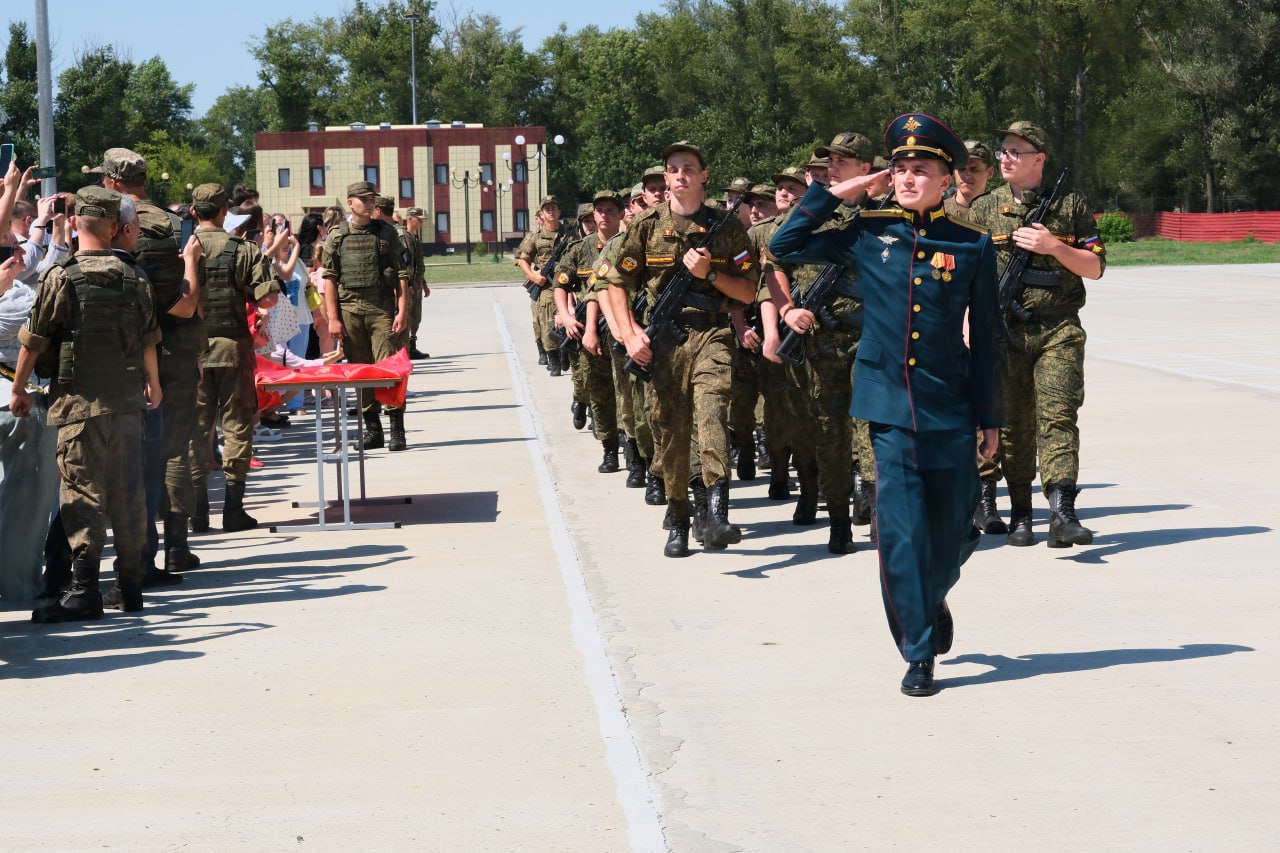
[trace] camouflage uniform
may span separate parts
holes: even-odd
[[[402,346],[416,345],[417,335],[421,320],[425,283],[425,269],[422,245],[419,236],[411,232],[403,224],[395,225],[401,248],[401,259],[405,268],[409,274],[408,282],[409,286],[407,305],[408,311],[408,323],[402,335]]]
[[[19,333],[20,344],[38,355],[44,352],[58,364],[58,375],[52,384],[47,423],[58,428],[57,464],[62,481],[60,518],[74,556],[74,586],[59,603],[36,610],[34,621],[60,621],[67,618],[97,618],[103,604],[97,588],[98,565],[105,545],[107,526],[112,528],[118,585],[137,587],[143,576],[146,513],[141,460],[145,378],[143,351],[160,341],[150,283],[110,251],[81,251],[70,259],[48,269],[38,282],[28,323]],[[96,186],[81,191],[78,212],[103,218],[118,214],[118,194]],[[97,203],[105,192],[116,197],[113,210],[108,200],[105,212],[84,213],[87,203]]]
[[[708,487],[729,480],[729,454],[727,427],[733,360],[733,337],[727,312],[730,300],[708,282],[696,280],[690,290],[693,299],[716,309],[685,307],[676,320],[687,331],[687,340],[668,351],[653,353],[650,414],[657,429],[655,462],[665,482],[670,522],[687,524],[689,516],[690,443],[697,434],[703,481]],[[596,276],[609,284],[634,290],[644,287],[651,304],[681,266],[684,254],[697,244],[718,215],[704,205],[692,219],[674,214],[668,201],[636,215],[618,242],[612,243],[597,265]],[[755,265],[749,240],[739,222],[728,222],[709,249],[714,271],[749,276]]]
[[[1073,488],[1079,472],[1079,435],[1077,414],[1084,401],[1084,352],[1086,337],[1078,313],[1087,300],[1083,280],[1046,255],[1031,254],[1027,269],[1040,277],[1041,285],[1026,288],[1021,303],[1033,316],[1027,323],[1006,315],[1007,354],[1002,383],[1009,427],[1001,432],[1003,464],[1016,514],[1021,502],[1029,514],[1030,484],[1034,480],[1038,455],[1042,487],[1067,482]],[[1010,235],[1023,223],[1033,205],[1015,200],[1008,184],[976,200],[970,212],[971,221],[989,230],[997,250],[997,267],[1002,273],[1015,248]],[[1057,238],[1070,246],[1094,251],[1105,270],[1106,255],[1089,204],[1082,194],[1072,191],[1057,201],[1042,224]]]
[[[535,339],[541,342],[543,348],[548,354],[558,350],[558,342],[550,335],[556,312],[552,283],[542,287],[537,301],[532,303],[531,308]],[[524,260],[538,271],[549,259],[559,235],[559,231],[549,231],[541,227],[525,236],[516,250],[515,260]]]
[[[618,439],[618,423],[610,340],[601,340],[602,353],[597,357],[579,345],[574,377],[574,400],[590,402],[597,433],[596,437],[607,445],[611,443],[616,450]],[[558,266],[556,285],[580,301],[596,302],[596,292],[588,287],[595,265],[605,244],[593,234],[571,245],[565,252]],[[578,393],[579,376],[582,384],[582,397]]]

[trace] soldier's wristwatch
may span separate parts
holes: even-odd
[[[714,284],[714,283],[718,276],[718,272],[713,269],[707,275],[705,279],[708,284]]]

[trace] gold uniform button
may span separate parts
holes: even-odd
[[[918,304],[914,304],[912,308],[913,311],[918,313],[921,309],[921,306]]]
[[[911,366],[915,366],[917,360],[913,357],[908,360],[908,365]]]
[[[926,257],[926,253],[922,251],[917,253],[917,258],[922,260]]]
[[[913,281],[914,285],[920,285],[922,281],[923,280],[919,277],[915,277]]]
[[[918,232],[920,236],[925,236],[928,234],[927,233],[926,229],[922,228],[918,230]]]
[[[920,335],[921,334],[917,331],[913,331],[911,335],[911,339],[915,340],[919,339]]]

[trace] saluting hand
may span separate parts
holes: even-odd
[[[892,186],[892,176],[889,169],[880,171],[842,181],[829,187],[831,194],[843,200],[857,200],[865,194],[872,196],[878,196],[887,192]]]

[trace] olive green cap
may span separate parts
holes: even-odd
[[[806,165],[806,169],[820,168],[825,169],[829,168],[830,162],[828,157],[820,157],[815,154]]]
[[[836,135],[829,145],[818,147],[814,152],[814,157],[829,158],[833,153],[841,156],[854,158],[864,162],[871,162],[875,155],[872,142],[866,137],[860,134],[852,132],[843,132]]]
[[[771,180],[776,185],[785,180],[792,181],[803,185],[807,184],[804,168],[792,166],[784,169],[779,172],[772,175]]]
[[[629,198],[632,199],[638,198],[643,196],[644,190],[642,183],[638,183],[633,186],[629,192]]]
[[[748,201],[752,198],[761,198],[773,201],[776,188],[773,184],[765,183],[760,183],[752,186],[746,194]]]
[[[394,212],[395,204],[395,200],[389,196],[383,195],[378,195],[374,205],[384,214],[390,215]]]
[[[540,211],[550,206],[560,207],[560,204],[557,198],[553,195],[544,196],[539,203],[539,209]]]
[[[590,203],[582,203],[578,205],[576,218],[580,221],[584,219],[589,218],[594,215],[594,206]]]
[[[407,210],[405,215],[408,217],[412,217],[421,219],[425,218],[425,212],[423,208],[419,207],[412,207]]]
[[[1005,128],[996,130],[997,136],[1002,137],[1006,135],[1015,135],[1025,140],[1035,147],[1038,152],[1048,154],[1050,153],[1047,133],[1040,127],[1028,121],[1014,121]]]
[[[367,181],[359,181],[348,184],[347,188],[347,198],[356,197],[375,196],[378,194],[376,189],[372,183]]]
[[[985,143],[975,140],[965,140],[964,144],[968,152],[970,158],[982,161],[989,166],[995,166],[994,157],[990,148]]]
[[[662,179],[665,179],[665,166],[659,164],[650,167],[645,170],[642,177],[642,182],[650,178],[655,177]]]
[[[117,147],[108,149],[104,154],[102,166],[85,171],[89,174],[100,174],[127,184],[135,184],[145,179],[147,172],[146,162],[143,157],[130,149]]]
[[[79,217],[84,217],[114,220],[119,218],[121,196],[118,192],[96,185],[91,185],[83,188],[76,194],[75,215]]]
[[[726,193],[731,192],[736,192],[741,194],[745,194],[751,191],[753,183],[749,178],[743,177],[735,177],[721,190]]]
[[[701,148],[690,141],[684,140],[680,140],[669,145],[662,151],[662,158],[664,165],[670,156],[675,153],[682,152],[686,152],[694,154],[698,159],[702,169],[706,169],[706,160],[705,155]]]
[[[611,190],[602,189],[593,194],[591,207],[594,211],[594,204],[600,202],[611,202],[621,209],[624,205],[623,199],[618,194]]]

